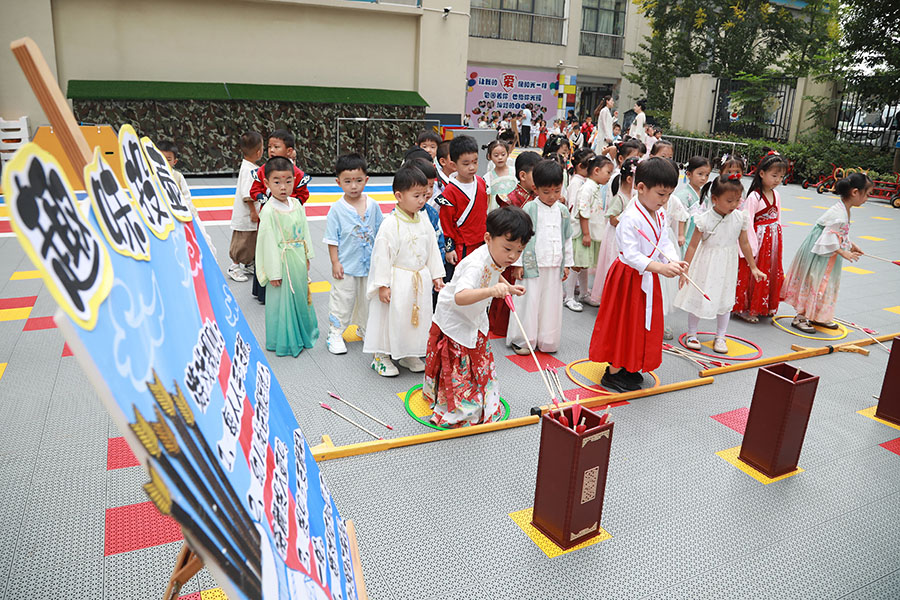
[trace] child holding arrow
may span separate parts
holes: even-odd
[[[589,351],[591,361],[609,363],[601,382],[602,387],[618,392],[639,390],[644,379],[640,372],[648,372],[661,365],[664,322],[659,276],[678,277],[686,270],[687,262],[670,262],[666,255],[674,257],[678,254],[665,230],[667,225],[665,211],[661,209],[678,183],[678,171],[672,161],[652,156],[638,164],[634,179],[638,198],[621,213],[615,233],[620,255],[611,266],[605,282]]]
[[[716,353],[727,354],[728,348],[725,337],[732,307],[734,303],[738,272],[738,257],[734,251],[735,242],[739,244],[754,281],[763,281],[767,276],[757,268],[748,237],[749,218],[746,213],[738,209],[742,199],[743,187],[740,181],[740,175],[735,174],[727,177],[720,176],[713,183],[711,189],[711,207],[696,216],[694,220],[695,228],[685,254],[685,260],[691,264],[688,273],[709,296],[704,297],[682,277],[679,290],[674,301],[674,306],[688,312],[688,329],[685,346],[693,350],[701,350],[701,345],[697,337],[700,319],[716,319],[716,334],[713,348]]]
[[[521,285],[511,285],[501,278],[501,273],[518,259],[534,233],[530,217],[521,208],[506,206],[493,211],[487,215],[485,242],[459,262],[450,281],[439,294],[427,346],[425,377],[422,391],[434,412],[430,422],[443,427],[459,427],[498,420],[503,415],[493,358],[488,340],[488,323],[487,308],[492,298],[504,299],[509,294],[520,296],[526,292]]]

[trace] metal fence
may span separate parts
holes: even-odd
[[[433,119],[402,119],[357,117],[353,118],[340,117],[335,119],[335,158],[343,154],[354,152],[366,159],[369,174],[387,174],[394,173],[402,161],[405,152],[415,144],[416,137],[422,130],[436,125],[440,128],[440,121]]]
[[[672,142],[674,146],[674,160],[681,165],[686,164],[692,156],[702,156],[706,158],[716,167],[720,164],[721,158],[726,154],[731,155],[738,154],[747,159],[747,152],[749,147],[747,144],[722,140],[695,138],[665,135],[664,139]]]
[[[836,138],[841,141],[880,148],[890,148],[895,146],[900,135],[900,105],[891,106],[873,107],[867,98],[853,92],[845,92],[841,97],[834,128]]]
[[[474,37],[518,41],[556,45],[564,45],[563,36],[566,18],[562,16],[555,16],[497,9],[478,8],[473,5],[470,9],[469,36]]]
[[[730,133],[747,137],[777,141],[786,141],[789,135],[796,90],[796,78],[783,78],[771,81],[766,98],[750,105],[741,105],[735,97],[734,92],[745,89],[752,84],[747,82],[727,79],[718,79],[712,118],[712,133]]]

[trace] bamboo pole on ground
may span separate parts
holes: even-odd
[[[824,355],[839,351],[844,347],[856,346],[861,347],[871,345],[877,342],[883,342],[900,336],[899,332],[873,338],[865,338],[858,340],[845,342],[838,344],[828,345],[818,348],[812,348],[772,357],[767,357],[735,364],[725,367],[719,367],[700,371],[699,376],[704,377],[709,377],[731,372],[774,364],[779,362],[790,361]]]
[[[711,384],[714,380],[710,378],[701,378],[688,380],[630,392],[605,395],[577,401],[584,407],[592,408],[661,394]],[[557,410],[554,406],[545,405],[532,408],[531,413],[536,416],[542,415],[551,410]],[[574,401],[559,404],[559,409],[564,409],[574,405]]]

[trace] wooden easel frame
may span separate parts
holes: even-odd
[[[51,70],[38,46],[31,38],[25,37],[11,43],[10,48],[20,65],[34,93],[57,136],[67,157],[75,171],[78,181],[84,190],[83,170],[92,160],[92,150],[83,135]],[[164,600],[174,600],[184,585],[204,567],[203,561],[185,542],[178,556],[171,576],[167,585]],[[355,527],[352,521],[347,520],[346,525],[359,600],[368,600],[361,566]]]

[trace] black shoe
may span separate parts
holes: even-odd
[[[626,380],[639,386],[644,383],[644,378],[641,372],[630,372],[623,369],[619,373],[623,373]]]
[[[608,366],[606,371],[601,379],[601,386],[611,391],[622,392],[635,391],[640,389],[640,386],[628,380],[624,371],[620,371],[615,374],[610,374]]]

